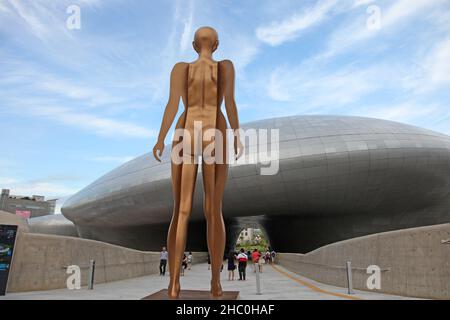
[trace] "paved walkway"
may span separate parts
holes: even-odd
[[[255,299],[261,300],[274,299],[303,300],[301,299],[320,300],[339,299],[343,300],[352,299],[408,299],[404,297],[361,291],[357,291],[352,295],[346,295],[346,289],[322,284],[293,273],[278,265],[274,266],[265,265],[261,277],[261,295],[256,295],[256,280],[251,263],[247,268],[247,281],[227,281],[228,272],[225,265],[222,274],[222,286],[224,290],[240,291],[240,300]],[[84,288],[77,290],[60,289],[56,290],[28,292],[24,293],[10,293],[0,299],[37,299],[41,300],[56,299],[132,299],[140,299],[161,289],[167,288],[169,277],[167,276],[152,275],[136,278],[95,285],[94,290],[88,290]],[[196,264],[189,270],[185,270],[185,276],[181,277],[181,289],[192,289],[209,290],[210,274],[207,264]]]

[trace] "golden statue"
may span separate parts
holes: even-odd
[[[211,259],[211,295],[221,296],[220,272],[225,248],[225,230],[222,212],[222,199],[228,172],[227,141],[227,124],[224,116],[220,109],[223,99],[224,101],[229,123],[234,135],[234,153],[237,160],[244,150],[239,135],[239,123],[234,94],[235,76],[233,63],[229,60],[215,61],[212,56],[219,43],[217,31],[210,27],[201,27],[195,33],[193,46],[198,55],[198,59],[190,63],[182,62],[176,63],[171,72],[170,81],[170,96],[164,114],[158,139],[152,153],[159,162],[164,148],[164,140],[178,111],[180,96],[185,108],[176,125],[176,131],[181,129],[184,133],[179,138],[175,134],[172,143],[171,169],[174,204],[173,214],[168,233],[168,245],[170,281],[168,288],[168,297],[173,298],[179,297],[181,260],[186,244],[188,222],[191,212],[198,167],[198,156],[202,157],[202,169],[204,192],[204,211],[207,223],[207,239],[208,249]],[[211,129],[216,133],[208,139],[205,135],[198,135],[198,123],[203,133]],[[174,155],[179,156],[179,143],[184,143],[180,162],[174,160]],[[206,150],[213,144],[213,157],[206,156]]]

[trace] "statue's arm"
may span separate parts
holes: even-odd
[[[240,134],[239,129],[240,129],[238,113],[234,95],[235,87],[235,72],[233,64],[231,60],[223,60],[222,62],[224,66],[225,76],[225,80],[224,97],[225,107],[228,119],[229,122],[235,136],[235,152],[238,159],[243,151],[243,146],[240,140]]]
[[[235,82],[235,72],[233,64],[231,60],[223,60],[222,62],[224,66],[225,76],[226,82],[225,80],[224,97],[225,107],[230,125],[233,130],[239,129],[239,124],[237,108],[235,100],[234,92]]]
[[[170,81],[170,93],[167,105],[166,105],[159,134],[158,141],[164,141],[168,131],[170,128],[178,111],[180,98],[182,93],[183,67],[185,63],[181,62],[176,64],[175,64],[171,72]]]
[[[171,72],[170,79],[170,93],[167,105],[166,105],[158,137],[158,140],[153,150],[153,154],[158,161],[160,161],[160,157],[162,154],[164,147],[164,141],[167,134],[171,126],[178,111],[180,98],[182,94],[183,85],[184,77],[184,68],[187,63],[180,62],[175,64]]]

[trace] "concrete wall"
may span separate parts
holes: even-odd
[[[0,224],[11,225],[19,225],[18,232],[29,232],[29,226],[26,219],[23,218],[15,214],[8,212],[0,210]]]
[[[69,265],[80,265],[82,286],[87,285],[89,259],[94,259],[96,263],[95,276],[95,283],[101,283],[159,273],[159,253],[134,250],[97,241],[64,236],[37,234],[21,232],[17,240],[8,286],[8,292],[17,292],[66,288],[66,282],[68,275],[65,268]],[[193,263],[206,262],[206,252],[193,252]]]
[[[277,263],[297,273],[320,282],[343,287],[347,287],[345,266],[347,261],[352,261],[353,284],[356,289],[367,290],[366,281],[369,276],[366,272],[369,265],[378,265],[381,269],[381,289],[376,291],[392,294],[416,297],[442,299],[450,299],[450,244],[442,244],[442,240],[450,238],[450,224],[437,225],[382,233],[352,239],[325,246],[305,254],[280,253],[277,257]]]

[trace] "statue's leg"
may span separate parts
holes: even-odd
[[[171,262],[175,261],[176,241],[176,237],[178,221],[180,200],[181,180],[182,164],[177,164],[171,161],[172,186],[174,202],[173,203],[173,212],[171,222],[169,228],[167,239],[169,267],[169,272],[170,278],[169,287],[174,286],[174,279],[173,275],[175,275],[175,264]]]
[[[205,214],[207,222],[207,238],[209,251],[211,258],[211,268],[212,272],[211,287],[211,293],[216,296],[222,295],[222,290],[220,282],[220,272],[223,262],[226,239],[226,233],[221,208],[221,203],[227,175],[227,164],[225,160],[226,154],[226,138],[225,134],[226,124],[224,117],[219,117],[218,128],[222,133],[222,140],[216,136],[216,148],[222,147],[222,151],[216,150],[215,154],[216,158],[216,163],[208,164],[203,163],[203,179],[205,195]]]
[[[179,279],[180,281],[181,261],[185,249],[187,236],[188,220],[192,210],[193,193],[194,193],[198,164],[192,162],[190,163],[183,163],[181,169],[180,194],[179,209],[176,218],[176,222],[172,220],[173,227],[170,228],[170,232],[169,241],[172,252],[171,254],[169,250],[170,280],[168,292],[169,297],[178,297],[180,289]]]
[[[202,166],[204,193],[204,211],[207,223],[207,237],[208,247],[211,259],[211,268],[212,272],[211,287],[211,292],[215,295],[221,295],[222,293],[220,282],[220,272],[223,260],[225,245],[225,228],[222,216],[215,206],[215,164],[206,164],[203,161]]]

